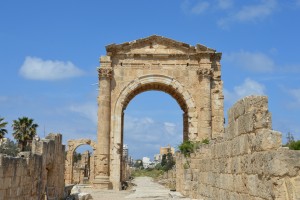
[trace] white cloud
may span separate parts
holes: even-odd
[[[36,80],[56,80],[69,78],[83,75],[83,71],[76,67],[73,63],[54,60],[42,60],[41,58],[33,57],[27,56],[29,57],[26,57],[24,62],[19,71],[20,75],[24,77],[24,78]]]
[[[227,10],[233,7],[234,3],[233,0],[221,0],[207,1],[199,0],[201,1],[189,0],[185,0],[181,5],[182,10],[187,14],[191,14],[198,15],[202,14],[208,11],[213,12],[215,12],[221,9],[222,10]]]
[[[275,66],[274,62],[271,58],[264,54],[259,52],[255,53],[243,51],[239,51],[241,52],[230,53],[228,54],[224,54],[223,59],[224,57],[224,61],[227,61],[231,63],[237,67],[246,69],[250,71],[261,72],[270,72],[274,70]]]
[[[191,9],[191,13],[196,14],[201,14],[205,12],[209,7],[210,4],[209,3],[204,1],[203,3],[202,1],[200,2],[193,7]]]
[[[218,0],[218,7],[221,9],[225,9],[223,10],[228,9],[232,7],[233,7],[233,0]]]
[[[289,89],[288,92],[293,98],[295,101],[292,103],[290,103],[291,108],[292,107],[297,107],[297,108],[299,107],[300,109],[300,88],[298,89]]]
[[[282,73],[300,73],[300,64],[287,64],[279,67],[279,72]]]
[[[0,96],[0,102],[4,102],[8,101],[8,97],[4,96]]]
[[[221,27],[226,28],[228,27],[230,23],[237,22],[247,22],[252,21],[252,22],[256,21],[261,20],[271,15],[276,10],[277,6],[277,1],[275,0],[261,0],[259,4],[254,5],[250,5],[244,6],[238,11],[234,14],[230,15],[227,17],[223,18],[218,21],[218,25]]]
[[[69,108],[69,110],[73,112],[78,113],[82,116],[89,120],[90,120],[95,124],[97,124],[98,121],[97,116],[98,107],[97,107],[96,103],[92,103],[90,102],[88,103],[87,103],[79,105],[71,105]]]
[[[225,99],[226,102],[232,105],[234,103],[238,100],[246,96],[253,95],[264,95],[265,93],[265,86],[249,78],[246,78],[244,82],[240,85],[233,88],[233,91],[231,91],[224,89],[224,93]]]
[[[187,14],[194,14],[196,15],[204,13],[209,8],[210,4],[206,1],[196,1],[196,2],[192,0],[185,0],[181,5],[182,10]]]
[[[174,135],[176,132],[176,124],[168,122],[164,122],[164,129],[167,131],[165,132],[171,135]]]
[[[171,122],[162,122],[156,121],[148,117],[141,118],[137,118],[129,116],[130,115],[125,115],[124,128],[124,142],[129,145],[130,154],[137,158],[144,156],[149,156],[151,157],[159,152],[159,146],[165,146],[169,144],[175,147],[182,141],[183,135],[182,126]]]

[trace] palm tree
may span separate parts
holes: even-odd
[[[7,129],[6,131],[5,127],[7,124],[7,122],[3,122],[4,118],[0,118],[0,140],[1,140],[5,137],[3,136],[7,133]]]
[[[31,119],[27,117],[21,117],[23,118],[18,118],[18,120],[13,120],[13,124],[12,126],[14,131],[13,134],[14,138],[16,139],[19,144],[21,151],[24,151],[26,146],[28,146],[28,142],[31,142],[36,134],[36,129],[38,126],[37,124],[33,123],[33,119]]]

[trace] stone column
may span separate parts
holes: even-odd
[[[197,70],[197,72],[201,85],[202,92],[201,95],[200,116],[200,129],[198,135],[198,140],[206,139],[211,139],[212,135],[212,119],[211,98],[211,80],[213,72],[213,69],[203,68],[201,68]]]
[[[95,171],[95,178],[93,182],[94,187],[104,189],[109,189],[111,185],[109,181],[110,172],[109,174],[110,150],[110,137],[111,115],[111,84],[112,72],[111,61],[109,56],[102,56],[100,59],[101,68],[98,68],[99,82],[98,110],[98,116],[97,145],[95,159],[96,168]]]

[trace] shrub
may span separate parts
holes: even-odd
[[[293,141],[288,144],[289,149],[294,150],[300,150],[300,140],[296,141]]]
[[[192,153],[197,149],[203,144],[209,144],[209,140],[207,139],[205,139],[201,141],[183,141],[178,147],[179,151],[184,154],[185,157],[189,157],[191,153]]]
[[[192,152],[194,152],[195,143],[191,141],[184,141],[178,146],[178,150],[179,149],[181,153],[183,153],[185,157],[189,157]]]

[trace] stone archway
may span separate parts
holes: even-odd
[[[192,97],[187,90],[183,85],[173,78],[165,75],[155,74],[151,74],[143,76],[137,78],[131,82],[122,90],[120,95],[115,105],[111,130],[113,140],[112,143],[116,145],[111,148],[112,152],[111,167],[111,174],[120,171],[121,162],[122,158],[122,151],[121,147],[123,146],[123,133],[124,115],[124,111],[131,100],[137,95],[141,93],[146,91],[153,90],[161,91],[167,93],[173,97],[177,102],[181,108],[184,113],[183,116],[183,140],[195,140],[197,136],[197,120],[198,116],[197,115],[195,103]],[[111,181],[116,184],[121,181],[121,172],[115,174],[114,178],[116,179]]]
[[[156,35],[149,37],[117,45],[113,44],[106,47],[107,55],[100,58],[101,67],[98,68],[99,78],[98,115],[98,146],[95,159],[96,165],[94,186],[101,188],[107,188],[120,189],[120,166],[122,149],[123,127],[123,111],[133,97],[142,92],[149,90],[157,90],[165,92],[171,95],[177,101],[184,113],[183,119],[184,127],[183,136],[184,140],[200,140],[206,138],[215,138],[220,136],[224,133],[223,118],[223,97],[221,75],[221,68],[220,64],[221,54],[212,49],[199,44],[193,46]]]
[[[68,147],[65,164],[65,184],[72,184],[73,182],[73,156],[74,152],[79,146],[84,145],[90,145],[95,153],[96,151],[96,146],[97,146],[95,142],[89,139],[78,139],[76,140],[69,140],[68,143]],[[90,165],[91,167],[91,174],[90,172],[91,181],[93,181],[94,175],[94,155],[91,159]]]

